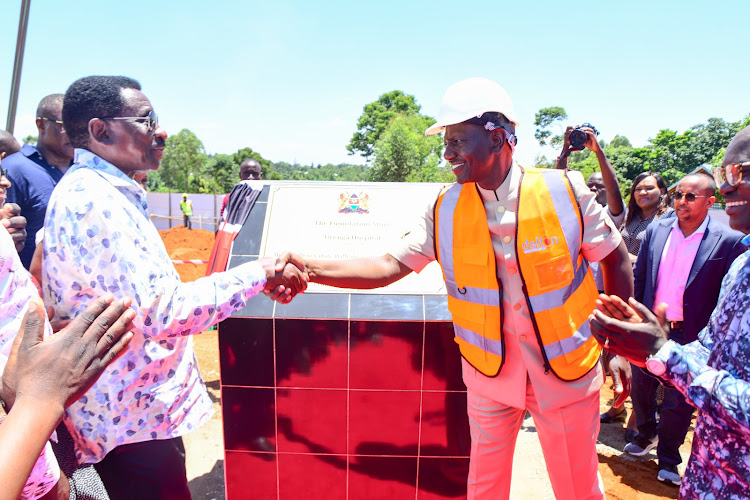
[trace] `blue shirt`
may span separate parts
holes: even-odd
[[[699,410],[695,428],[692,450],[680,491],[680,498],[719,499],[746,499],[750,491],[750,308],[750,251],[746,251],[735,260],[723,281],[719,299],[708,324],[699,334],[699,340],[683,346],[669,340],[654,356],[666,362],[667,372],[661,377],[669,381],[686,396],[687,400]],[[750,246],[750,235],[743,239],[744,244]]]
[[[75,441],[77,459],[82,463],[97,463],[115,447],[123,444],[174,438],[193,430],[210,418],[212,404],[199,373],[190,335],[200,333],[244,306],[246,300],[264,288],[266,282],[265,271],[256,261],[188,283],[181,282],[158,232],[148,217],[145,191],[115,166],[86,150],[76,149],[74,164],[52,194],[44,230],[44,261],[42,281],[46,306],[53,306],[57,317],[64,319],[75,317],[98,296],[110,291],[116,298],[131,297],[136,316],[133,322],[135,335],[125,353],[108,367],[91,389],[67,409],[64,421]]]
[[[52,191],[63,176],[63,172],[58,168],[49,164],[34,146],[24,145],[20,151],[9,156],[2,161],[3,168],[8,170],[8,178],[12,184],[8,190],[7,201],[18,204],[21,209],[21,213],[27,220],[27,237],[24,249],[19,253],[23,266],[28,270],[35,248],[35,235],[43,226],[46,210]]]

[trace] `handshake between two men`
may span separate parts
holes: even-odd
[[[289,303],[295,295],[306,290],[308,281],[341,288],[370,289],[386,286],[411,273],[411,269],[388,253],[382,256],[343,260],[307,260],[296,254],[287,252],[278,258],[262,258],[258,260],[265,270],[267,281],[263,292],[270,298],[284,304]]]

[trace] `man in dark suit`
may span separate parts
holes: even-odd
[[[650,225],[645,234],[634,270],[634,297],[652,310],[657,304],[667,303],[666,317],[671,327],[670,338],[683,345],[697,340],[698,333],[705,327],[717,302],[722,280],[734,259],[747,249],[742,243],[743,234],[711,219],[708,212],[715,200],[715,183],[709,176],[694,173],[682,179],[674,192],[676,218],[662,219]],[[658,480],[678,485],[682,482],[677,467],[681,461],[679,451],[690,425],[694,409],[676,389],[665,387],[663,406],[659,423],[656,419],[656,389],[660,381],[642,369],[634,369],[631,395],[638,425],[638,437],[624,448],[630,455],[643,456],[656,446],[659,465]]]

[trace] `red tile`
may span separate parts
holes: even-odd
[[[337,388],[346,389],[347,383],[348,322],[338,320],[319,320],[277,319],[275,323],[277,386],[282,387]]]
[[[347,392],[342,390],[289,389],[277,389],[278,424],[278,452],[319,453],[331,453],[346,454]]]
[[[262,388],[228,387],[222,387],[222,406],[225,450],[260,451],[275,452],[275,425],[274,390]]]
[[[360,500],[380,500],[384,499],[393,500],[414,500],[416,493],[416,465],[418,460],[414,457],[364,457],[358,456],[351,459],[349,471],[349,498]]]
[[[351,321],[350,387],[354,389],[420,390],[421,385],[423,322],[389,322]]]
[[[469,466],[469,458],[420,458],[419,465],[419,478],[417,498],[421,500],[436,500],[466,498],[467,490],[467,481]]]
[[[424,390],[466,390],[462,379],[460,350],[454,339],[454,332],[452,323],[440,322],[426,322],[425,329]]]
[[[279,462],[279,488],[281,500],[289,499],[298,500],[311,499],[346,500],[346,478],[347,474],[346,465],[346,456],[280,454],[278,458]]]
[[[360,455],[407,455],[416,456],[418,445],[418,433],[420,392],[370,391],[352,391],[350,393],[350,411],[349,430],[350,436],[349,453]]]
[[[467,411],[467,401],[465,392],[423,392],[422,407],[421,445],[420,456],[457,456],[468,457],[470,452],[470,435]]]
[[[235,500],[258,499],[266,500],[277,499],[276,454],[262,454],[243,452],[235,452],[227,451],[225,455],[225,475],[227,500]]]

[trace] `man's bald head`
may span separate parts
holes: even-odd
[[[39,102],[36,113],[36,117],[47,118],[57,120],[61,119],[61,113],[64,94],[52,94],[45,97]]]
[[[20,145],[13,135],[6,131],[0,129],[0,155],[5,152],[5,157],[20,151],[21,147]]]
[[[731,141],[726,150],[724,160],[724,164],[744,163],[750,161],[750,126],[747,126],[740,131]]]
[[[260,180],[262,177],[262,168],[260,164],[257,160],[251,158],[243,161],[240,166],[239,176],[242,181],[247,180]]]

